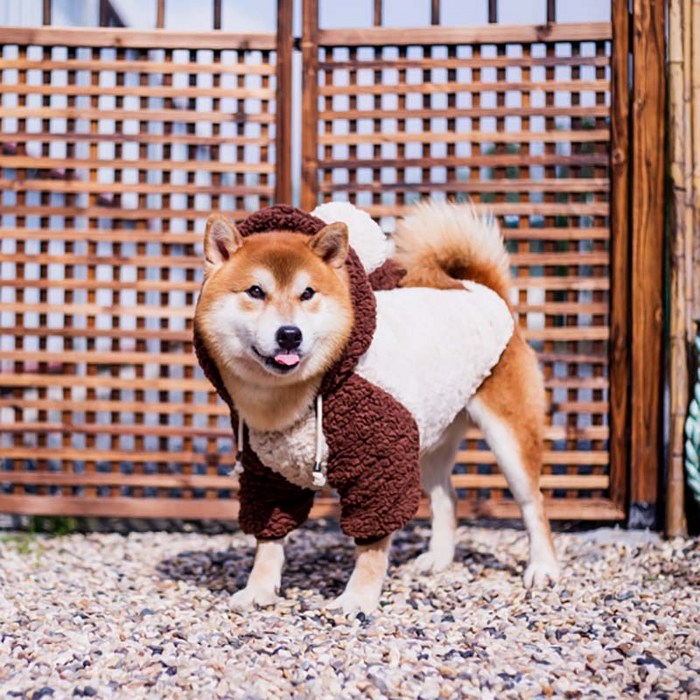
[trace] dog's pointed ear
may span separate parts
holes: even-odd
[[[205,272],[209,274],[216,270],[231,257],[242,244],[243,240],[241,235],[235,225],[222,214],[216,213],[209,216],[206,225],[204,240],[205,266]]]
[[[340,268],[345,264],[347,258],[349,247],[349,237],[347,225],[341,222],[335,222],[326,226],[313,236],[309,243],[310,249],[325,262],[333,267]]]

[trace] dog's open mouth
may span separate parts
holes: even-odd
[[[259,351],[253,346],[252,348],[255,354],[263,361],[266,366],[271,368],[280,373],[288,373],[298,366],[301,361],[301,355],[293,351],[280,350],[273,355],[269,356],[265,355]]]

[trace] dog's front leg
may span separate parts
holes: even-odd
[[[355,567],[343,594],[330,603],[328,607],[332,609],[340,608],[346,614],[351,614],[357,612],[370,613],[375,610],[378,605],[383,583],[385,578],[388,566],[388,553],[391,540],[391,535],[369,545],[356,545],[356,560]]]
[[[276,540],[258,540],[254,563],[246,587],[232,595],[230,603],[232,609],[240,612],[248,610],[255,606],[268,606],[274,604],[278,598],[281,582],[281,574],[284,561],[284,538]]]

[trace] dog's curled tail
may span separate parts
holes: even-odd
[[[395,236],[396,250],[394,260],[407,271],[401,286],[418,286],[444,289],[463,288],[459,280],[470,280],[484,285],[492,289],[507,302],[510,283],[509,260],[498,225],[493,217],[480,215],[471,204],[455,204],[443,202],[425,202],[415,206],[410,214],[400,222]]]

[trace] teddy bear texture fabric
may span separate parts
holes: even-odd
[[[375,541],[404,526],[416,513],[420,498],[419,435],[416,423],[410,412],[392,396],[355,372],[358,361],[369,349],[376,327],[376,303],[374,289],[390,289],[398,285],[403,273],[393,262],[386,262],[372,271],[372,282],[355,251],[351,249],[347,260],[355,317],[352,335],[342,355],[324,378],[321,387],[323,399],[323,431],[328,447],[327,481],[340,495],[341,511],[340,524],[344,533],[362,543]],[[261,539],[281,538],[307,520],[316,492],[293,484],[262,462],[252,449],[246,434],[242,460],[244,469],[240,477],[240,504],[239,523],[244,531]],[[324,221],[293,207],[278,205],[256,212],[237,227],[243,236],[281,230],[313,235],[324,227]],[[239,416],[195,324],[194,347],[202,369],[230,409],[233,429],[237,430]]]

